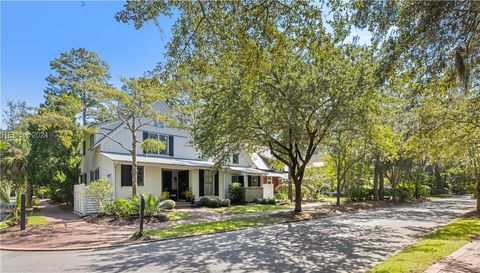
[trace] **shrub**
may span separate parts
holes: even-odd
[[[279,192],[278,192],[276,193],[275,193],[274,197],[276,198],[274,199],[281,200],[287,200],[288,196],[287,194]]]
[[[221,199],[220,206],[223,207],[229,207],[230,205],[230,200],[228,199],[223,199],[222,201]]]
[[[271,204],[275,205],[276,203],[276,202],[275,198],[267,198],[266,200],[265,198],[266,204]]]
[[[198,204],[201,206],[208,206],[209,200],[209,198],[207,197],[201,197],[199,200]]]
[[[208,203],[208,207],[212,208],[216,208],[220,207],[220,200],[216,198],[211,198],[213,199],[209,199]]]
[[[372,199],[373,195],[373,190],[371,187],[363,186],[357,186],[352,188],[347,191],[347,196],[348,196],[350,200],[355,201],[369,200]]]
[[[174,209],[174,208],[176,205],[175,201],[171,200],[172,199],[168,199],[166,200],[161,202],[159,206],[160,208],[169,210]]]
[[[35,196],[34,198],[33,196],[32,202],[33,207],[34,206],[38,206],[40,201],[40,198]]]
[[[125,218],[132,214],[134,210],[134,208],[131,201],[126,199],[120,198],[115,198],[113,202],[108,203],[105,207],[105,212],[109,215],[116,216],[114,217],[121,218]]]
[[[160,199],[160,197],[156,197],[155,195],[151,194],[146,194],[148,195],[144,196],[145,202],[145,215],[150,216],[160,211],[160,203],[162,202]]]
[[[95,202],[94,203],[96,207],[97,210],[101,212],[104,210],[105,203],[107,202],[111,195],[113,191],[113,187],[111,183],[105,178],[101,178],[101,179],[93,181],[86,187],[85,192],[85,193],[93,198]]]
[[[244,198],[244,190],[240,183],[232,183],[229,187],[228,191],[229,193],[230,199],[233,204],[238,204],[243,202]]]
[[[431,190],[432,189],[428,186],[424,185],[420,185],[419,190],[419,196],[421,197],[425,197],[430,196]]]

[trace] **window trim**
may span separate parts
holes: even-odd
[[[205,170],[204,173],[204,196],[214,196],[215,194],[215,173],[209,170]],[[208,182],[207,183],[208,179],[206,178],[210,178],[211,182],[211,192],[209,191],[210,189],[208,189],[207,185],[210,186]]]
[[[232,164],[239,164],[240,155],[239,153],[236,153],[232,154]],[[236,161],[235,159],[236,157]]]
[[[86,140],[83,140],[82,143],[82,155],[85,155],[86,153]]]
[[[148,138],[146,139],[155,139],[150,137],[150,134],[153,134],[157,136],[156,140],[165,142],[165,146],[164,153],[160,153],[159,151],[156,153],[149,151],[144,151],[144,154],[149,155],[163,155],[167,156],[169,155],[170,139],[169,135],[167,135],[159,133],[154,132],[146,131]],[[160,135],[161,136],[165,138],[165,140],[159,140]]]
[[[164,121],[163,121],[159,119],[154,119],[153,125],[154,127],[163,128],[165,127],[165,125]]]
[[[120,183],[121,187],[132,187],[132,176],[131,178],[132,165],[125,164],[121,164],[120,167]],[[144,166],[138,166],[137,164],[137,186],[144,186]],[[130,171],[129,170],[130,175],[127,176],[127,180],[124,184],[124,173],[122,169],[129,167]]]
[[[94,146],[95,138],[95,134],[90,134],[89,137],[89,143],[90,141],[89,146],[89,148],[92,148]]]

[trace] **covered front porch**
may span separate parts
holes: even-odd
[[[193,198],[197,201],[203,196],[210,197],[217,197],[221,199],[228,198],[228,189],[230,184],[236,182],[242,184],[245,189],[246,201],[249,202],[256,198],[266,198],[272,196],[264,196],[263,177],[266,173],[255,168],[235,166],[225,166],[217,171],[212,171],[213,163],[206,161],[157,157],[137,156],[138,165],[137,190],[139,194],[150,194],[159,195],[163,192],[168,192],[170,199],[177,201],[190,201],[189,196],[191,192]],[[109,178],[110,182],[114,185],[114,197],[130,198],[132,193],[131,180],[131,159],[130,155],[103,153],[101,154],[108,159],[113,167],[113,173]]]

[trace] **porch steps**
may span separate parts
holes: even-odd
[[[191,202],[181,201],[176,201],[176,206],[174,207],[178,209],[183,208],[190,208],[196,205],[192,205]]]

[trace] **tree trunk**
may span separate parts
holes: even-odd
[[[291,201],[289,202],[293,202],[293,189],[292,182],[292,178],[290,175],[288,182],[288,199]]]
[[[82,95],[82,125],[86,125],[87,123],[87,102],[86,95],[84,92]]]
[[[384,200],[385,191],[384,188],[384,169],[383,165],[381,161],[379,161],[378,171],[379,189],[379,200]]]
[[[133,198],[136,194],[137,196],[137,165],[136,146],[136,136],[134,131],[132,134],[133,141],[132,142],[132,149],[131,153],[132,157],[132,196]]]
[[[295,207],[294,211],[295,213],[299,213],[302,212],[302,203],[301,205],[302,200],[301,183],[301,181],[300,180],[295,182]]]
[[[26,193],[27,199],[27,207],[32,207],[33,203],[33,186],[32,182],[28,180],[27,183],[27,195]]]
[[[379,199],[379,188],[378,190],[379,184],[379,161],[380,161],[378,156],[376,156],[375,159],[374,167],[373,192],[373,197],[374,201],[378,201]]]
[[[337,177],[337,183],[336,200],[336,205],[339,206],[340,206],[340,202],[341,190],[341,181],[339,177]]]
[[[480,176],[477,176],[476,181],[476,190],[475,195],[477,202],[477,215],[480,216]]]

